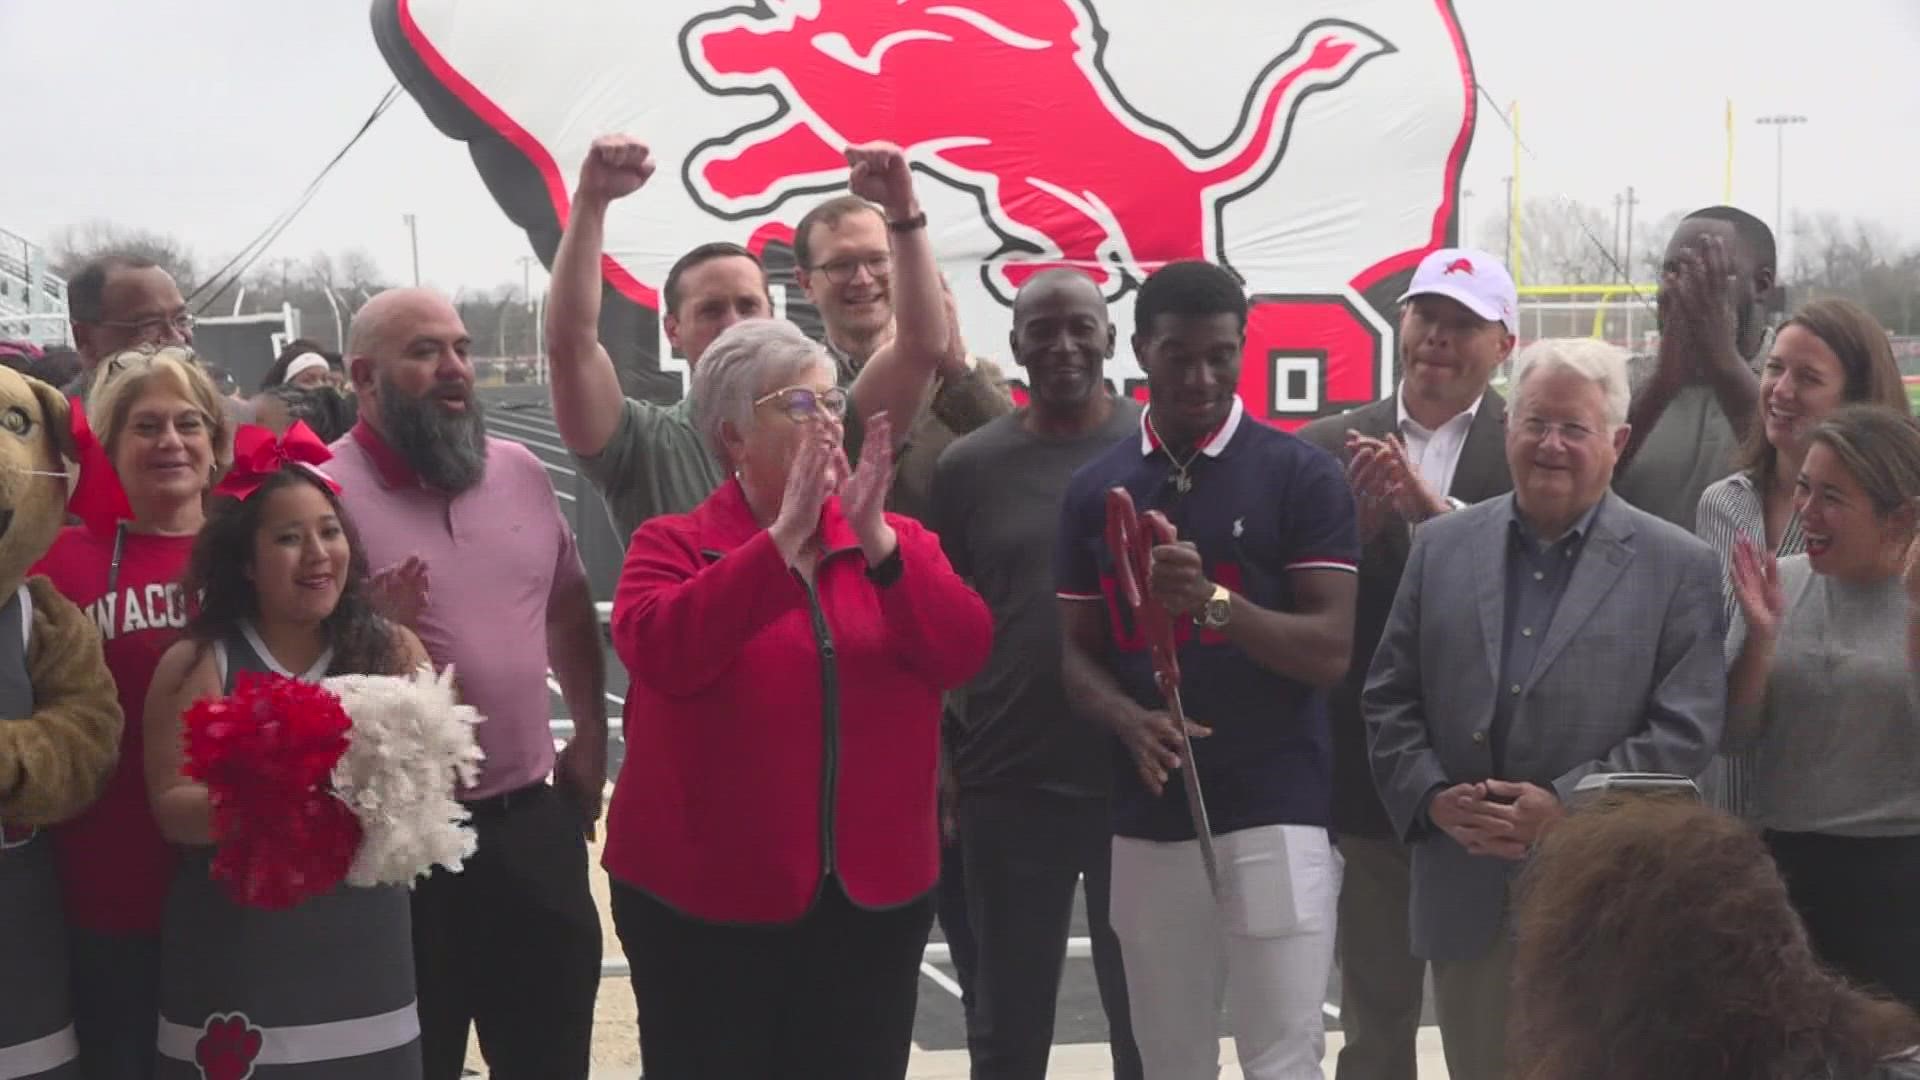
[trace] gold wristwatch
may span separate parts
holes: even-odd
[[[1229,623],[1231,612],[1231,594],[1225,586],[1215,583],[1211,596],[1205,603],[1195,622],[1203,629],[1217,631],[1224,629]]]

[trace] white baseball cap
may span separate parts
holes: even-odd
[[[1476,249],[1444,248],[1432,252],[1421,261],[1401,302],[1420,295],[1444,296],[1457,301],[1484,320],[1502,322],[1510,333],[1518,335],[1517,292],[1507,268],[1494,256]]]

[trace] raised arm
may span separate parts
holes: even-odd
[[[846,155],[851,167],[850,190],[880,206],[888,222],[893,266],[894,336],[865,365],[851,388],[852,404],[863,420],[883,411],[894,419],[894,445],[903,441],[927,399],[935,378],[963,378],[969,371],[964,350],[952,347],[959,337],[936,266],[927,226],[893,227],[917,222],[922,213],[907,160],[899,148],[882,142],[847,148]]]
[[[1765,699],[1780,629],[1785,616],[1786,600],[1774,554],[1761,549],[1745,534],[1733,540],[1728,570],[1736,603],[1731,630],[1727,638],[1727,709],[1722,744],[1728,750],[1742,749],[1759,738],[1764,729]]]
[[[655,169],[646,145],[626,135],[609,135],[595,140],[585,159],[553,267],[545,318],[546,349],[550,365],[551,397],[558,431],[569,450],[583,457],[595,457],[605,449],[618,427],[625,397],[612,358],[597,338],[602,299],[602,263],[606,211],[610,203],[639,189]]]

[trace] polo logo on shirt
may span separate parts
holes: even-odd
[[[1236,518],[1233,523],[1232,528],[1232,535],[1235,539],[1239,539],[1243,537],[1245,529],[1244,524],[1244,518]]]
[[[104,595],[85,607],[85,612],[97,625],[104,641],[111,641],[124,634],[156,629],[184,629],[187,624],[187,611],[182,590],[174,583],[152,583],[140,588],[128,588],[117,594]]]

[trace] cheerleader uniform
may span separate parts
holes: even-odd
[[[62,904],[50,838],[45,832],[0,822],[0,1080],[78,1080],[78,1044],[69,1013],[70,997]],[[0,609],[0,718],[24,718],[34,715],[35,698],[26,662],[32,615],[31,599],[25,584]]]
[[[364,888],[342,885],[287,910],[267,911],[239,905],[210,875],[211,847],[186,851],[169,894],[163,926],[159,1080],[421,1080],[422,1069],[413,967],[409,895],[399,886]],[[331,649],[306,674],[295,676],[279,667],[248,623],[241,634],[213,646],[224,693],[232,693],[235,673],[249,671],[319,681],[332,661]]]

